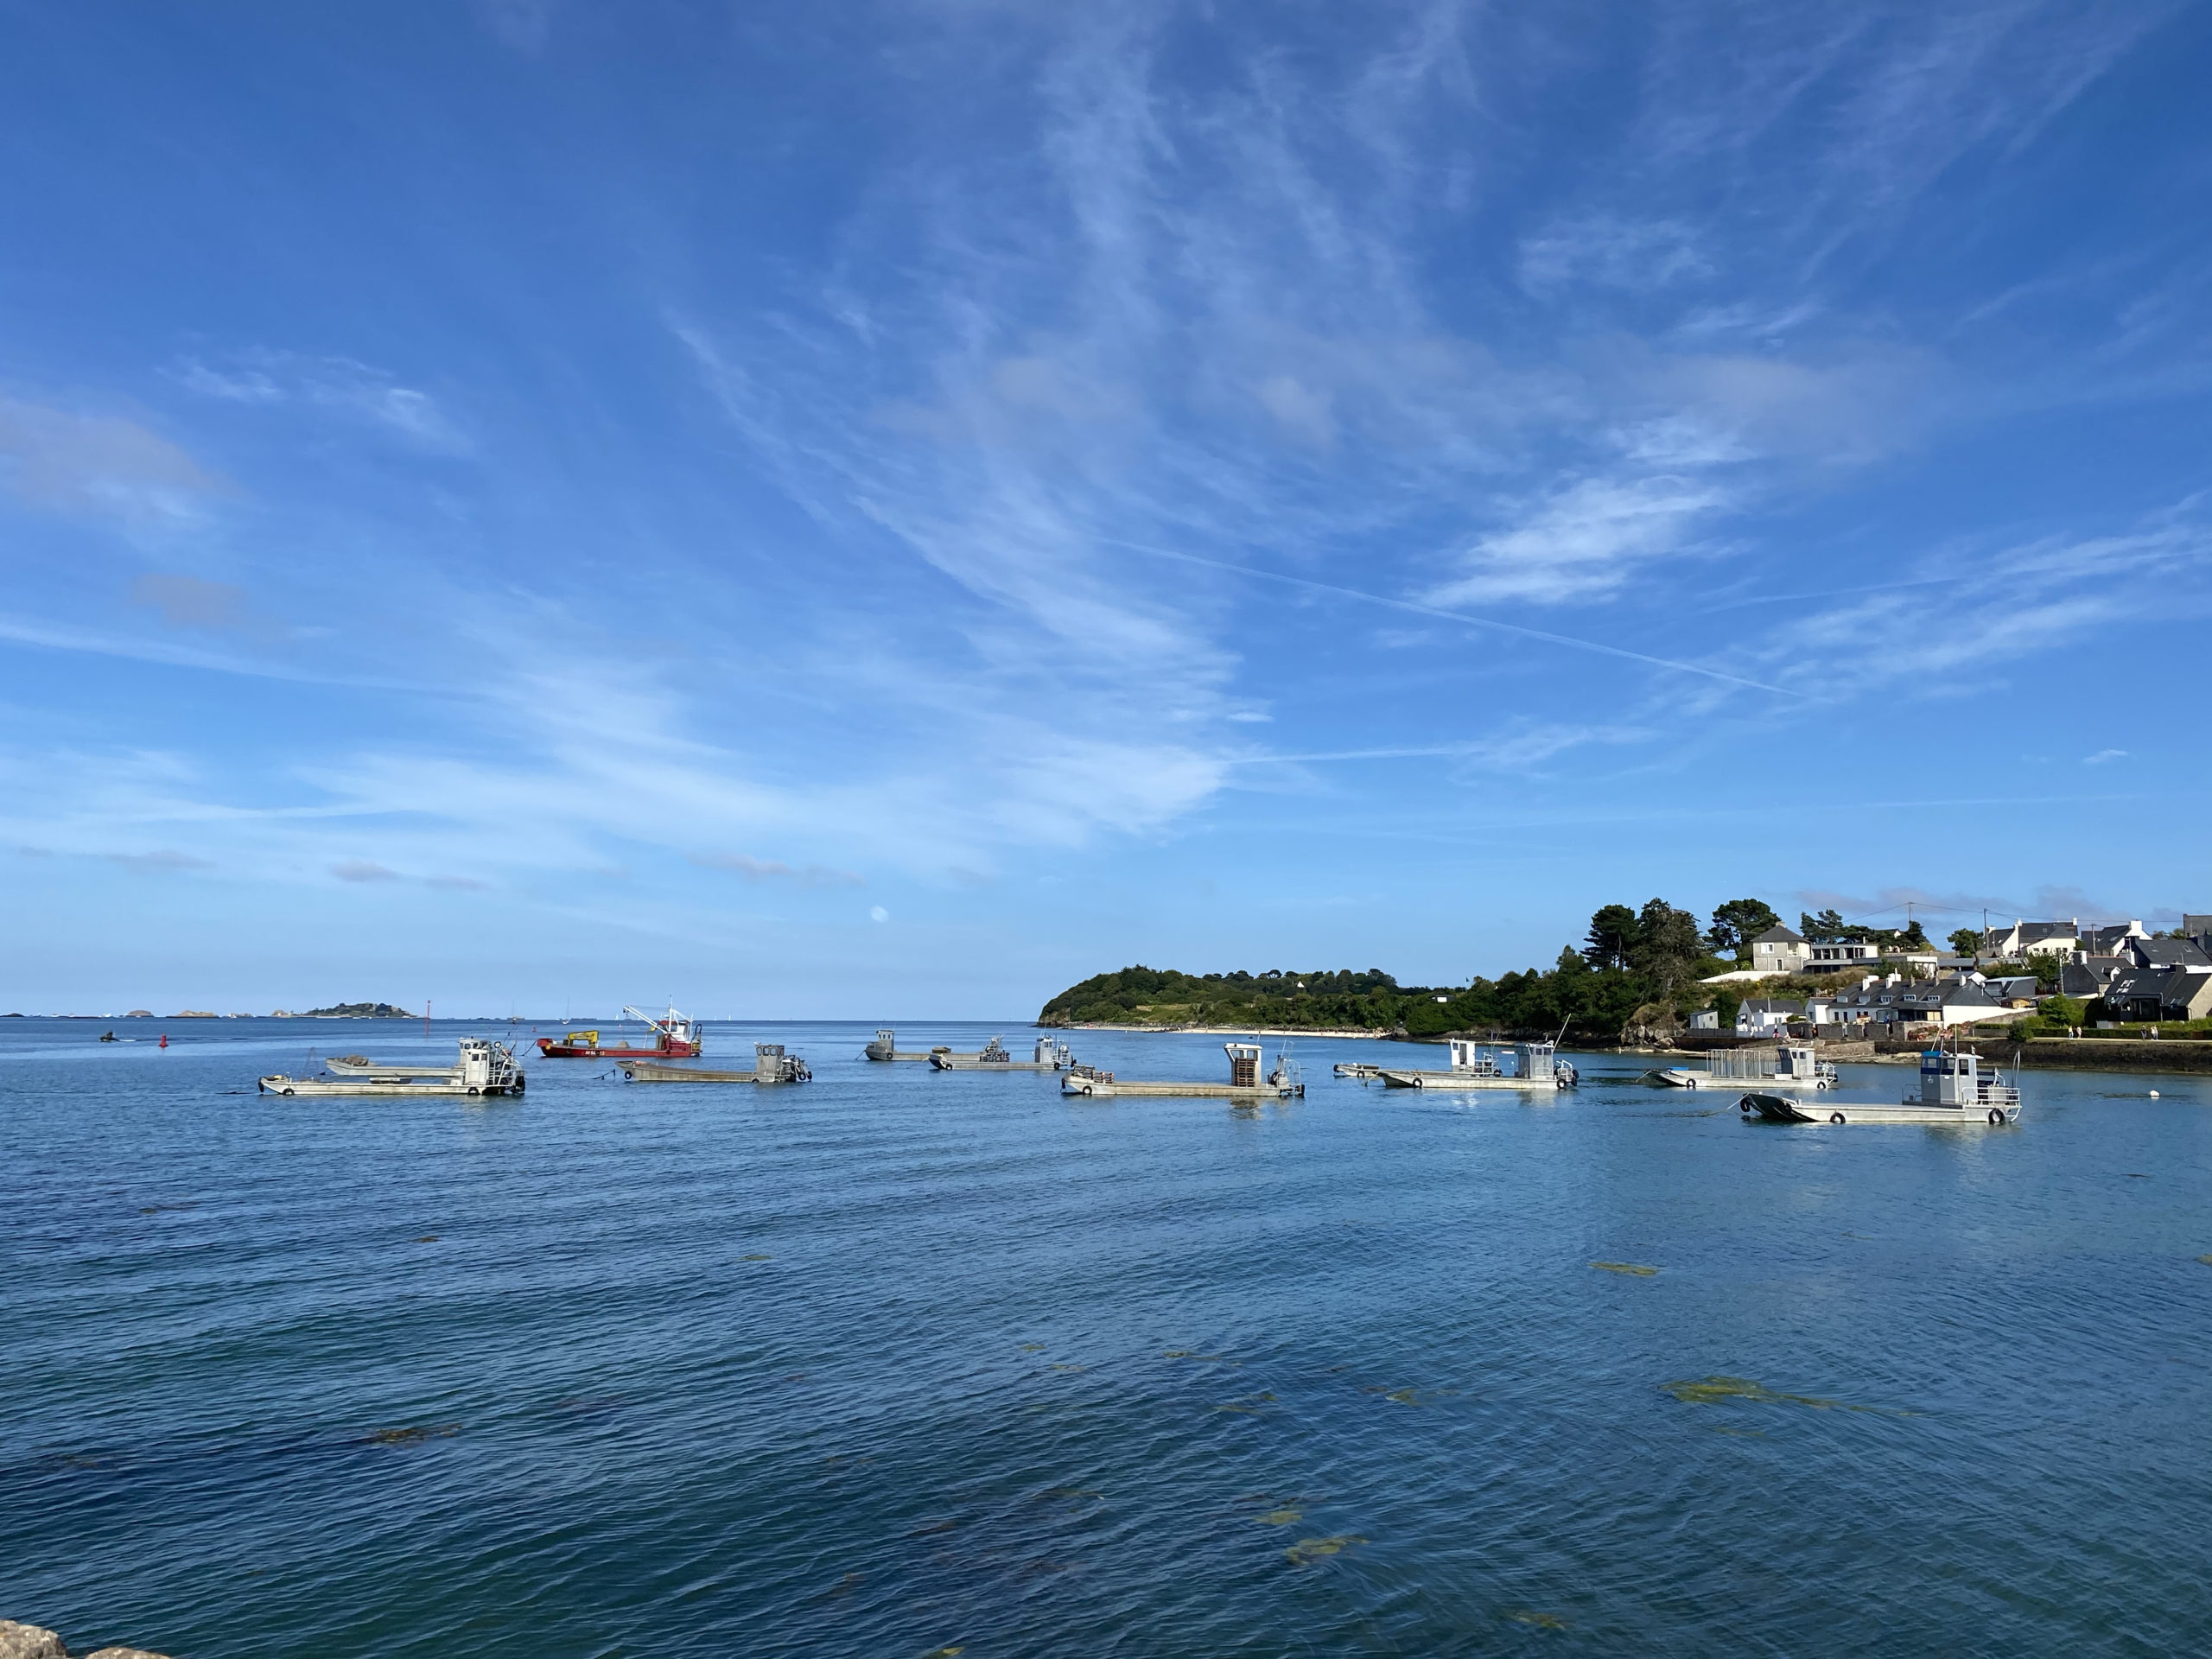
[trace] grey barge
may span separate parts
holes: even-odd
[[[1070,1046],[1052,1038],[1041,1036],[1036,1039],[1033,1059],[1025,1062],[1014,1059],[999,1038],[994,1037],[984,1049],[973,1054],[958,1054],[945,1051],[934,1051],[928,1056],[932,1068],[940,1071],[1054,1072],[1070,1070],[1075,1065]]]
[[[1113,1072],[1086,1065],[1074,1065],[1061,1077],[1062,1093],[1083,1097],[1163,1096],[1224,1098],[1238,1103],[1304,1096],[1304,1085],[1299,1064],[1281,1054],[1275,1068],[1263,1081],[1258,1071],[1263,1052],[1259,1044],[1232,1041],[1224,1045],[1230,1061],[1230,1077],[1226,1084],[1175,1081],[1119,1080]]]
[[[865,1058],[873,1062],[929,1062],[942,1055],[955,1060],[974,1059],[980,1057],[976,1052],[956,1053],[946,1046],[939,1045],[926,1050],[900,1050],[896,1047],[896,1030],[880,1027],[863,1051]]]
[[[785,1053],[782,1044],[756,1043],[756,1066],[751,1071],[715,1070],[643,1060],[623,1061],[618,1067],[630,1081],[639,1083],[743,1084],[779,1084],[811,1081],[811,1073],[800,1057]]]

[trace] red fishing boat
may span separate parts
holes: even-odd
[[[671,1005],[664,1018],[654,1018],[636,1008],[625,1007],[625,1014],[646,1024],[652,1039],[645,1045],[633,1045],[626,1040],[613,1044],[602,1044],[597,1029],[570,1030],[560,1038],[543,1037],[537,1039],[542,1052],[548,1058],[662,1059],[697,1058],[702,1053],[703,1039],[699,1022],[683,1017]]]

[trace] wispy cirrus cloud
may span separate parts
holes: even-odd
[[[189,391],[221,402],[250,406],[302,405],[344,415],[372,423],[423,449],[454,453],[467,450],[469,442],[435,397],[424,391],[401,384],[395,376],[350,357],[311,355],[261,348],[213,363],[193,357],[173,366],[172,377]]]
[[[1638,563],[1682,551],[1719,509],[1732,504],[1731,495],[1719,486],[1677,474],[1633,479],[1583,478],[1554,493],[1512,527],[1478,538],[1462,562],[1468,573],[1433,590],[1431,601],[1446,605],[1523,601],[1553,603],[1611,592],[1631,578]]]
[[[2159,613],[2212,607],[2212,527],[2199,518],[2194,501],[2151,515],[2126,534],[2040,539],[2019,545],[1956,545],[1924,554],[1915,563],[1916,586],[1895,588],[1874,582],[1863,593],[1777,626],[1753,654],[1776,677],[1806,683],[1844,671],[1865,690],[1909,682],[1923,693],[1939,695],[1959,685],[1963,677],[2108,632],[2115,626]]]

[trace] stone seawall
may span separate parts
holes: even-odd
[[[2069,1070],[2179,1073],[2212,1073],[2212,1041],[2170,1039],[2033,1038],[2022,1041],[1999,1038],[1968,1039],[1963,1046],[1993,1064],[2010,1070],[2018,1050],[2021,1070]],[[1882,1058],[1910,1062],[1929,1043],[1925,1040],[1881,1039]]]
[[[2085,1038],[2075,1039],[2062,1038],[2031,1039],[2024,1044],[2022,1069],[2067,1069],[2187,1073],[2212,1072],[2212,1041]],[[1976,1046],[2002,1062],[2009,1059],[2011,1044],[1987,1040]]]

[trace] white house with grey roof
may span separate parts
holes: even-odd
[[[2077,945],[2078,953],[2091,956],[2115,956],[2120,953],[2126,941],[2148,937],[2148,931],[2140,919],[2131,920],[2085,929],[2081,932]]]
[[[2077,918],[2061,920],[2031,922],[2018,918],[2010,929],[1993,931],[1990,947],[1993,954],[2004,957],[2018,957],[2032,953],[2063,954],[2081,948],[2081,927]]]
[[[1993,987],[1974,977],[1952,982],[1908,980],[1894,974],[1885,976],[1868,976],[1857,987],[1840,989],[1808,1000],[1808,1013],[1817,1023],[1866,1023],[1877,1026],[1932,1024],[1946,1027],[2018,1017],[2024,1010],[2010,1007]]]

